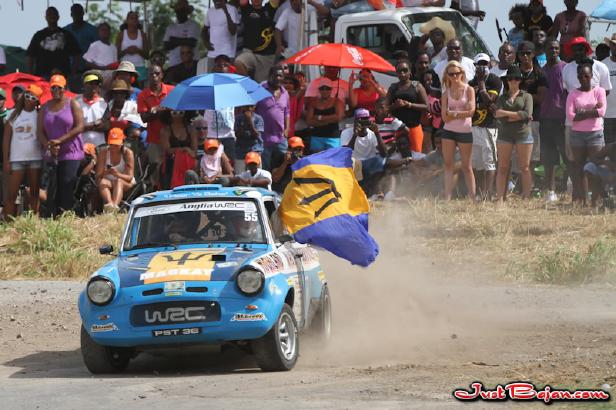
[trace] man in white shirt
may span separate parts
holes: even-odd
[[[204,44],[208,50],[207,57],[207,72],[211,72],[216,57],[220,55],[225,55],[233,59],[235,58],[237,46],[237,31],[240,20],[240,16],[237,7],[227,4],[226,0],[214,0],[214,8],[209,9],[206,16],[202,33]]]
[[[270,172],[261,168],[261,158],[259,153],[255,152],[248,152],[245,158],[246,170],[238,175],[238,185],[247,186],[252,186],[265,188],[271,190],[272,177]]]
[[[300,31],[299,29],[302,23],[301,18],[301,0],[289,0],[290,6],[280,14],[275,26],[276,56],[282,55],[287,58],[291,56],[299,51]]]
[[[84,90],[82,95],[77,97],[77,101],[82,109],[83,115],[84,130],[81,135],[84,143],[91,143],[97,146],[105,144],[106,142],[103,123],[102,119],[108,105],[100,95],[100,89],[103,78],[99,71],[93,70],[85,72],[83,78]]]
[[[580,63],[591,56],[593,51],[590,45],[584,37],[576,37],[569,43],[565,45],[565,53],[572,54],[574,59],[571,62],[564,66],[562,74],[563,78],[563,84],[566,90],[570,92],[580,87],[580,83],[577,74],[577,68]],[[593,76],[590,84],[594,87],[599,86],[605,89],[607,95],[613,87],[610,80],[610,72],[605,64],[594,59],[592,68]]]
[[[180,52],[180,46],[185,45],[193,48],[195,59],[198,60],[198,50],[195,49],[201,32],[200,26],[194,21],[187,18],[195,9],[190,5],[187,0],[177,0],[174,7],[177,19],[177,23],[169,25],[165,32],[163,40],[164,42],[164,48],[168,53],[168,62],[170,66],[178,65],[181,61]]]
[[[332,88],[332,96],[337,96],[345,105],[348,97],[348,82],[339,78],[340,68],[329,66],[325,66],[323,76],[315,79],[311,81],[307,88],[305,96],[309,98],[317,98],[320,96],[319,91],[320,86],[326,85]]]
[[[610,93],[607,97],[607,109],[604,121],[604,135],[606,144],[609,143],[616,142],[616,92],[614,93]],[[606,43],[610,46],[611,55],[602,61],[608,69],[610,74],[610,78],[612,85],[616,84],[616,33],[614,33],[610,39],[606,38]]]
[[[371,123],[369,110],[364,109],[356,109],[354,117],[354,124],[352,128],[348,128],[342,131],[340,138],[340,145],[353,149],[353,157],[362,163],[363,182],[376,174],[380,173],[384,170],[386,153],[386,147],[380,135],[374,133],[369,127]]]
[[[460,62],[465,71],[466,79],[467,82],[471,80],[475,77],[475,68],[474,61],[467,57],[463,56],[461,42],[457,39],[453,39],[447,42],[447,53],[448,59],[441,61],[435,66],[434,70],[437,74],[442,85],[444,82],[443,74],[449,61],[456,61]]]
[[[117,47],[111,44],[110,38],[111,36],[111,30],[109,24],[105,22],[98,25],[99,40],[92,43],[90,45],[83,57],[86,67],[96,70],[101,70],[105,86],[111,81],[111,79],[115,63],[118,63]]]

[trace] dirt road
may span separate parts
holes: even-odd
[[[0,282],[0,407],[4,409],[162,408],[184,408],[197,403],[203,408],[308,408],[313,409],[368,408],[438,408],[461,407],[450,395],[454,387],[466,387],[476,379],[490,385],[528,379],[540,385],[598,388],[605,383],[616,384],[615,289],[597,285],[577,288],[522,285],[488,280],[490,273],[468,267],[467,272],[451,272],[437,260],[415,260],[406,242],[388,245],[373,267],[360,270],[326,255],[324,261],[334,305],[334,340],[329,348],[303,343],[298,367],[287,373],[260,373],[250,358],[238,352],[185,351],[143,355],[131,364],[126,374],[118,377],[92,377],[82,364],[79,349],[79,326],[76,299],[84,284],[76,282]],[[477,407],[494,408],[494,403],[477,403]],[[383,232],[381,244],[388,239]]]

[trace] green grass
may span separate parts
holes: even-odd
[[[98,255],[98,246],[109,243],[117,247],[121,229],[125,217],[121,215],[104,215],[94,218],[80,219],[70,212],[55,220],[39,218],[29,213],[11,222],[0,226],[0,280],[20,277],[32,279],[39,278],[85,278],[96,269],[109,260],[109,257]]]

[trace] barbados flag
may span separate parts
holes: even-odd
[[[293,172],[291,181],[285,189],[280,210],[281,220],[297,242],[319,246],[356,265],[367,266],[374,261],[379,251],[378,245],[368,232],[368,221],[369,203],[363,191],[355,178],[352,168],[352,149],[345,147],[340,147],[302,158],[290,167]]]

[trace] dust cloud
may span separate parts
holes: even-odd
[[[457,340],[460,335],[482,336],[492,332],[497,321],[491,319],[471,287],[453,273],[444,271],[442,264],[434,266],[432,262],[418,256],[417,249],[423,245],[422,240],[414,237],[408,221],[401,221],[393,206],[386,215],[371,216],[371,233],[380,245],[380,254],[375,263],[367,268],[356,267],[330,254],[321,252],[321,262],[327,277],[333,306],[333,337],[327,349],[306,343],[302,347],[302,363],[310,365],[376,365],[430,361],[463,353],[468,347],[468,337],[463,344]]]

